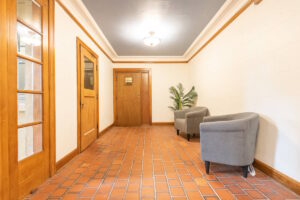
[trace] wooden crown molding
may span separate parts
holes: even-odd
[[[162,59],[162,57],[157,57],[157,59],[148,59],[147,56],[140,60],[134,59],[130,60],[126,59],[120,59],[122,56],[115,55],[116,59],[114,59],[114,56],[109,54],[97,41],[87,30],[71,12],[62,2],[61,0],[56,0],[57,3],[80,28],[99,49],[112,63],[117,64],[146,64],[144,63],[153,64],[187,64],[196,56],[211,42],[223,31],[235,20],[246,10],[251,6],[249,5],[255,4],[255,5],[259,4],[262,0],[245,0],[244,5],[240,8],[219,28],[201,45],[197,46],[203,38],[202,37],[198,37],[184,55],[185,56],[178,56],[178,57]],[[225,4],[224,3],[225,8],[220,8],[221,12],[217,14],[219,16],[223,15],[223,12],[227,12],[226,8],[231,6],[237,1],[227,0]],[[209,23],[209,26],[215,26],[215,23]],[[211,27],[206,27],[204,31],[213,28]],[[105,39],[103,39],[105,43],[109,42]],[[105,46],[111,47],[110,43]],[[202,34],[204,33],[200,33],[199,36]],[[241,2],[244,0],[240,0]],[[192,52],[194,53],[187,53]]]

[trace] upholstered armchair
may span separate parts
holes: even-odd
[[[243,113],[219,116],[205,117],[204,122],[200,124],[200,133],[201,155],[202,159],[205,163],[206,173],[209,173],[210,162],[218,163],[235,166],[242,166],[243,176],[246,178],[248,174],[248,166],[253,164],[256,145],[256,140],[258,131],[259,123],[259,115],[255,113],[248,113]]]
[[[180,132],[186,133],[188,141],[190,140],[191,134],[196,135],[194,134],[199,134],[199,125],[203,120],[204,117],[209,115],[209,112],[207,108],[205,107],[195,107],[191,108],[177,111],[174,112],[174,124],[176,131],[177,129],[177,134],[178,136]]]

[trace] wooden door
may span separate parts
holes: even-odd
[[[117,73],[116,79],[117,91],[117,100],[116,98],[117,106],[117,125],[120,126],[137,126],[141,124],[141,73],[137,73],[131,72],[133,73]]]
[[[151,124],[151,107],[151,70],[149,69],[133,69],[114,69],[114,104],[115,124],[118,126],[138,126],[144,124]]]
[[[88,147],[92,142],[96,140],[98,131],[98,94],[97,89],[98,91],[97,72],[97,59],[88,49],[81,45],[80,48],[80,71],[81,75],[80,84],[80,88],[81,93],[80,98],[80,137],[81,142],[80,149],[82,151]]]
[[[48,1],[44,0],[17,0],[17,53],[17,112],[18,130],[17,134],[18,142],[18,186],[19,188],[18,193],[19,199],[23,197],[42,183],[49,177],[49,97],[48,44]]]

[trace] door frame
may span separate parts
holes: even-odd
[[[82,47],[84,48],[91,54],[96,58],[96,82],[97,110],[97,136],[98,139],[99,135],[99,72],[98,55],[87,45],[78,37],[76,38],[77,58],[77,153],[81,153],[81,104],[80,106],[81,100],[81,53],[80,48]]]
[[[113,124],[116,125],[117,110],[116,101],[117,94],[116,90],[116,77],[117,73],[121,72],[126,73],[126,72],[130,73],[139,72],[144,72],[148,73],[148,81],[149,99],[149,115],[150,125],[152,125],[152,72],[151,68],[114,68],[113,71],[113,106],[114,116],[114,120]]]
[[[1,147],[0,156],[0,199],[19,199],[18,194],[18,169],[17,138],[17,95],[16,91],[17,87],[17,69],[16,30],[17,20],[16,5],[16,0],[4,0],[0,2],[0,13],[1,19],[0,28],[1,32],[0,36],[0,53],[1,57],[0,70],[0,132],[0,149]],[[45,127],[49,129],[49,176],[53,176],[56,171],[56,153],[55,102],[55,60],[54,37],[54,30],[55,0],[47,0],[48,10],[48,77],[48,82],[49,88],[48,92],[49,110],[49,127]]]

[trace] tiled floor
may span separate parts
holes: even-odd
[[[241,169],[222,165],[212,165],[211,175],[205,175],[204,165],[200,158],[200,147],[199,138],[194,138],[189,142],[181,136],[177,136],[175,130],[170,126],[154,126],[150,127],[126,128],[113,128],[93,144],[84,152],[72,160],[53,177],[45,183],[32,195],[27,198],[29,199],[128,199],[132,200],[137,199],[172,199],[176,200],[185,199],[193,200],[204,199],[210,200],[215,199],[299,199],[299,197],[258,170],[256,177],[249,177],[246,179],[241,176]]]

